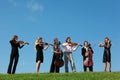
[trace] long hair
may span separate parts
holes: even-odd
[[[12,38],[12,40],[14,40],[19,37],[16,35],[15,34]]]
[[[39,40],[42,40],[42,37],[38,37],[36,41],[35,40],[34,49],[37,50],[36,47],[37,44],[39,44]]]
[[[109,44],[111,45],[111,40],[107,37],[103,38],[109,40]]]
[[[111,40],[107,37],[103,38],[109,40]]]

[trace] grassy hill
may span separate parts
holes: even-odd
[[[23,74],[7,75],[9,74],[0,74],[0,80],[120,80],[120,72],[112,72],[111,73],[107,72],[109,73],[105,72],[107,73],[101,72],[92,72],[94,73],[89,72],[83,73],[85,72],[81,72],[79,73],[48,73],[34,74],[29,73]]]

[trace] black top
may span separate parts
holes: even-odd
[[[106,44],[105,43],[104,48],[103,60],[104,64],[106,62],[111,62],[111,54],[110,47],[111,49],[111,44]]]
[[[83,57],[83,62],[86,58],[85,54],[86,52],[86,48],[84,47],[83,46],[82,51],[81,53]],[[92,53],[94,53],[91,47],[88,48],[91,49]]]
[[[110,45],[109,43],[110,47],[109,46],[108,48],[106,43],[104,46],[104,54],[110,54],[111,52],[110,53],[111,43]]]
[[[40,53],[38,54],[43,53],[43,45],[41,45],[37,44],[36,47],[37,53]]]
[[[14,40],[10,40],[10,42],[12,49],[11,53],[14,54],[19,54],[18,48],[21,48],[25,45],[19,46],[21,45]]]
[[[43,48],[44,48],[42,44],[37,44],[36,47],[37,52],[36,57],[36,61],[37,63],[39,59],[40,60],[42,64],[43,62]]]

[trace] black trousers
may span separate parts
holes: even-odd
[[[56,72],[59,73],[60,68],[54,65],[54,61],[56,60],[55,52],[53,55],[52,63],[51,64],[50,73]]]
[[[83,66],[84,70],[85,73],[87,70],[87,68],[89,68],[89,71],[92,72],[93,72],[93,66],[87,67],[85,66]]]
[[[9,66],[8,64],[8,69],[7,73],[10,74],[11,74],[12,71],[12,74],[15,74],[16,68],[18,63],[19,55],[19,54],[14,55],[16,54],[11,54],[10,59]],[[13,62],[14,62],[14,66],[13,66]],[[13,67],[12,69],[12,65]]]

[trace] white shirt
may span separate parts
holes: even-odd
[[[74,47],[68,45],[70,44],[67,43],[63,43],[62,46],[64,48],[64,52],[72,52],[76,50],[78,46]]]
[[[85,51],[88,51],[88,47],[85,47],[85,46],[83,47],[87,50]]]

